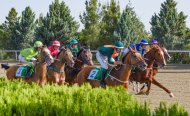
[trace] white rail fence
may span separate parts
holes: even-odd
[[[20,50],[0,50],[0,59],[4,60],[2,59],[4,59],[3,56],[4,53],[14,53],[14,57],[16,57],[13,59],[17,61],[18,59],[18,57]],[[169,53],[188,53],[189,55],[189,59],[190,57],[190,50],[168,50]],[[91,50],[92,53],[96,53],[98,51],[96,50]]]

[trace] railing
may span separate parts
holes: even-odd
[[[1,54],[6,53],[15,53],[15,59],[17,62],[18,58],[18,52],[19,54],[20,50],[0,50],[0,55],[1,59],[3,59],[3,55]],[[169,53],[189,53],[189,59],[190,57],[190,50],[168,50]],[[96,50],[91,50],[92,53],[96,53],[98,51]]]

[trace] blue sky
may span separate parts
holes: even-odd
[[[0,23],[3,23],[5,20],[5,18],[8,14],[9,10],[13,7],[15,7],[20,16],[21,14],[21,13],[25,8],[26,6],[30,6],[36,14],[36,17],[38,17],[40,13],[43,13],[44,15],[48,12],[49,6],[54,0],[2,0],[0,6]],[[149,31],[151,26],[149,24],[151,17],[154,13],[158,13],[160,10],[161,3],[162,3],[166,0],[131,0],[132,5],[138,16],[144,24],[147,31]],[[72,16],[79,22],[80,22],[79,15],[81,13],[84,11],[85,11],[85,0],[64,0],[66,4],[67,4],[71,11]],[[188,16],[186,20],[188,28],[189,26],[190,28],[190,0],[176,0],[178,12],[181,11],[182,11]],[[129,0],[119,0],[120,6],[121,6],[121,10],[125,10],[124,9]],[[102,3],[106,3],[111,0],[98,0]],[[80,29],[84,28],[83,27],[81,23],[80,24]]]

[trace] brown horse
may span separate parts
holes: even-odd
[[[66,64],[70,66],[73,66],[74,62],[73,60],[73,56],[71,52],[68,48],[64,49],[66,48],[63,48],[58,55],[58,58],[48,67],[47,76],[47,81],[50,83],[56,83],[60,85],[65,83],[65,70],[64,72],[65,64]]]
[[[131,82],[132,81],[136,81],[142,83],[146,83],[148,84],[148,88],[146,92],[144,92],[148,95],[150,90],[151,84],[152,83],[156,85],[164,90],[168,93],[170,97],[174,97],[173,93],[157,81],[154,77],[154,75],[158,73],[158,68],[155,68],[154,66],[155,64],[160,67],[162,67],[167,64],[166,63],[164,56],[164,52],[163,51],[158,45],[154,45],[149,51],[149,52],[146,53],[144,57],[145,57],[146,60],[147,58],[146,62],[148,65],[146,70],[144,71],[142,71],[138,69],[135,70],[135,73],[132,73],[130,77]]]
[[[146,85],[147,87],[147,83],[144,83],[142,87],[140,89],[139,82],[137,82],[137,80],[134,84],[134,82],[131,81],[133,85],[133,91],[137,91],[137,93],[138,93],[143,90]],[[159,44],[157,45],[163,50],[164,54],[164,58],[168,61],[172,58],[171,57],[168,52],[167,50],[163,45]],[[158,69],[163,68],[161,67],[165,67],[163,65],[161,66],[155,62],[154,61],[153,68],[153,76],[154,76],[158,73]],[[135,84],[136,82],[136,86],[137,85],[135,90]],[[150,46],[153,47],[154,47],[154,45]]]
[[[134,50],[130,49],[130,51],[124,56],[122,60],[123,64],[113,68],[109,75],[108,76],[105,80],[106,85],[110,86],[114,86],[123,85],[127,90],[128,88],[128,80],[131,72],[132,66],[135,66],[141,68],[143,70],[147,69],[146,68],[146,64],[144,60],[139,53]],[[87,66],[82,69],[77,76],[76,80],[74,81],[79,85],[81,85],[85,83],[85,82],[89,82],[90,83],[92,87],[98,87],[100,86],[100,82],[96,80],[91,80],[87,79],[92,69],[97,68],[94,66]]]
[[[40,85],[42,85],[46,83],[46,76],[47,68],[46,68],[49,63],[53,62],[53,58],[50,54],[50,52],[47,47],[43,47],[38,57],[37,58],[39,62],[36,63],[35,68],[34,66],[35,72],[31,75],[33,76],[25,78],[19,77],[17,77],[16,74],[17,69],[21,66],[19,65],[10,66],[6,66],[7,71],[6,74],[8,80],[18,79],[22,79],[28,83],[30,83],[34,82]],[[3,66],[2,64],[2,68],[4,68]]]
[[[88,47],[84,47],[78,52],[77,56],[77,60],[76,58],[75,63],[73,67],[68,66],[67,65],[65,69],[66,77],[65,81],[70,85],[74,84],[74,80],[77,76],[77,75],[84,66],[84,64],[86,64],[90,66],[94,65],[93,64],[92,58],[92,54],[89,48]]]

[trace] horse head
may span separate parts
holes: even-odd
[[[54,60],[50,53],[49,48],[48,50],[47,46],[43,46],[37,59],[38,59],[39,62],[44,63],[44,62],[48,65],[49,65],[54,62]]]
[[[93,64],[92,58],[92,54],[89,48],[88,47],[84,47],[78,52],[77,57],[77,59],[86,64],[92,66]]]
[[[58,60],[62,62],[63,63],[68,63],[66,64],[72,67],[74,64],[73,56],[71,51],[69,51],[71,50],[67,48],[63,48],[60,52],[58,56]]]
[[[128,64],[134,66],[132,67],[136,67],[143,71],[146,70],[147,66],[146,62],[145,61],[141,56],[141,54],[137,52],[135,48],[133,48],[129,47],[129,52],[124,56],[122,61],[123,61],[124,64]]]
[[[154,45],[147,53],[146,55],[145,53],[145,58],[149,60],[153,61],[158,65],[162,67],[166,65],[165,56],[164,52],[161,48],[160,46],[156,45]]]

